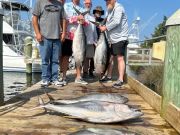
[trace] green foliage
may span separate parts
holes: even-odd
[[[151,34],[152,38],[158,37],[161,36],[166,35],[166,31],[167,31],[165,24],[166,24],[167,18],[168,17],[164,16],[162,23],[161,23],[156,27],[155,28],[154,32],[155,33]],[[165,40],[164,36],[163,38],[154,39],[152,40],[146,41],[142,44],[140,45],[144,48],[151,48],[153,44],[153,43],[158,42],[162,40]],[[145,39],[148,39],[146,36]]]

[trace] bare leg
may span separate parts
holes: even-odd
[[[76,67],[76,71],[77,75],[76,74],[76,79],[80,79],[81,77],[81,67]]]
[[[80,67],[76,67],[76,71],[77,75],[76,76],[75,83],[84,84],[82,85],[87,85],[88,83],[81,78],[81,72],[82,68]]]
[[[125,68],[124,56],[117,55],[119,56],[117,56],[118,66],[119,76],[119,80],[123,81],[124,74]]]

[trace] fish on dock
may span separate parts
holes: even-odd
[[[94,128],[86,128],[88,129],[81,130],[74,133],[68,134],[71,135],[141,135],[138,133],[132,132],[127,130],[121,129],[108,129]]]
[[[83,96],[78,97],[70,99],[65,99],[55,100],[50,94],[46,93],[46,94],[48,97],[51,103],[56,104],[70,104],[79,102],[90,101],[101,101],[115,103],[123,104],[128,102],[128,98],[124,96],[118,95],[120,94],[108,93],[100,93],[90,94]]]
[[[131,108],[127,105],[123,104],[119,104],[107,102],[91,101],[79,102],[77,103],[56,105],[50,103],[44,104],[43,100],[39,96],[39,102],[40,106],[33,109],[40,108],[44,108],[45,110],[49,110],[54,111],[70,116],[70,117],[93,123],[115,123],[124,121],[137,118],[143,115],[143,113],[136,109]]]

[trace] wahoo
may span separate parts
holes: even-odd
[[[108,93],[106,94],[101,94],[97,93],[95,94],[89,94],[84,96],[78,97],[72,99],[68,99],[54,100],[54,98],[50,95],[47,93],[46,94],[50,100],[52,102],[50,103],[57,104],[70,104],[79,102],[90,101],[102,101],[106,102],[117,103],[122,104],[128,102],[128,98],[117,94],[112,94]]]

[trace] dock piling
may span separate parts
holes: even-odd
[[[25,41],[24,51],[25,57],[25,59],[28,59],[32,57],[32,37],[26,37],[24,41]],[[32,63],[26,63],[26,73],[27,73],[31,74],[32,72]]]
[[[3,77],[3,49],[2,42],[3,40],[2,39],[3,35],[2,37],[3,29],[3,11],[4,10],[0,9],[0,106],[4,104],[4,92]]]

